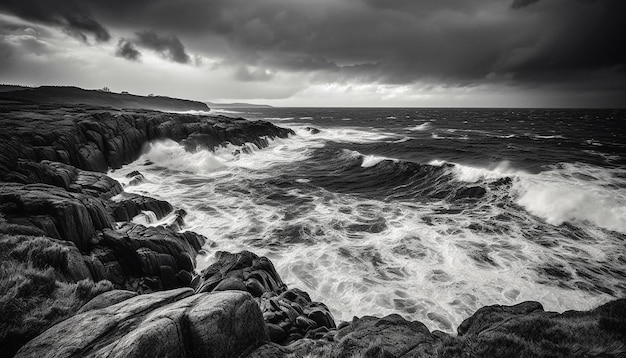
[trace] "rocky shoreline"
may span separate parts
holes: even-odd
[[[0,329],[0,356],[37,357],[135,357],[154,356],[197,357],[295,357],[306,356],[355,357],[481,357],[536,356],[554,357],[587,356],[621,357],[626,356],[626,299],[616,300],[590,311],[546,312],[538,302],[523,302],[516,306],[484,306],[460,325],[456,337],[439,331],[430,332],[423,323],[407,321],[398,315],[354,318],[351,322],[335,322],[328,308],[321,302],[313,302],[306,292],[285,285],[269,260],[246,251],[238,253],[211,252],[216,262],[198,275],[195,271],[195,257],[209,238],[184,230],[184,212],[161,200],[125,192],[120,184],[103,173],[138,159],[145,142],[167,138],[183,143],[188,150],[251,143],[263,149],[271,139],[295,134],[264,121],[253,122],[219,116],[198,116],[143,110],[120,110],[80,105],[43,105],[7,103],[0,106],[0,256],[3,262],[0,283],[4,292],[0,305],[6,318]],[[177,210],[177,219],[169,226],[147,227],[131,222],[133,217],[149,210],[159,219]],[[132,180],[141,180],[141,173],[132,173]]]

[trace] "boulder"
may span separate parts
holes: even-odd
[[[136,292],[124,290],[113,290],[111,291],[105,292],[95,297],[84,305],[77,313],[82,313],[87,311],[99,309],[111,306],[118,303],[126,300],[133,297],[137,296]]]
[[[261,310],[272,342],[284,344],[305,337],[320,339],[329,337],[326,333],[335,328],[335,323],[329,309],[323,303],[312,302],[308,294],[298,289],[288,289],[279,276],[270,260],[265,257],[260,257],[248,251],[243,251],[238,253],[216,252],[216,262],[202,271],[196,292],[211,292],[229,290],[246,291],[253,295]]]
[[[514,306],[503,306],[497,305],[483,307],[458,327],[459,336],[446,340],[439,350],[442,355],[460,356],[457,352],[471,352],[478,357],[508,357],[512,356],[553,357],[626,357],[626,299],[620,299],[608,303],[590,311],[567,311],[563,313],[546,312],[538,302],[524,302]]]
[[[251,352],[268,339],[260,310],[250,295],[244,292],[233,292],[205,293],[194,295],[192,289],[178,289],[133,297],[110,306],[86,311],[76,315],[50,328],[21,348],[16,357],[126,357],[237,357]]]
[[[361,318],[355,318],[350,325],[339,330],[335,337],[337,344],[333,351],[333,357],[353,357],[357,356],[376,357],[401,357],[410,352],[412,357],[430,357],[434,355],[433,343],[435,343],[435,339],[423,323],[416,321],[407,321],[396,313],[382,318],[368,316]]]

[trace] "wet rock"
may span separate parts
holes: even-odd
[[[324,304],[319,304],[323,307],[318,307],[308,313],[308,318],[315,322],[317,326],[324,327],[332,328],[336,328],[334,321],[330,312],[328,308]]]
[[[333,351],[335,357],[369,356],[374,357],[399,357],[416,348],[420,348],[420,355],[412,355],[425,357],[434,355],[433,346],[435,340],[425,325],[418,321],[410,322],[398,315],[394,314],[381,318],[371,317],[355,318],[349,326],[344,328],[338,332],[335,338],[338,342]]]
[[[116,169],[136,159],[141,153],[142,146],[147,141],[162,138],[168,138],[178,141],[189,139],[191,147],[202,146],[211,150],[224,141],[237,145],[252,143],[261,149],[268,145],[267,138],[286,137],[294,132],[290,130],[277,127],[268,122],[262,121],[251,122],[219,116],[200,116],[166,113],[143,110],[127,110],[123,111],[88,106],[76,107],[59,105],[5,104],[3,115],[0,124],[8,131],[0,135],[0,167],[0,180],[32,183],[25,174],[19,173],[17,161],[21,159],[37,163],[43,160],[61,162],[87,171],[105,172],[110,168]],[[29,117],[26,121],[25,114]]]
[[[91,246],[91,241],[97,231],[112,227],[113,223],[112,217],[108,213],[102,201],[89,195],[69,192],[56,186],[44,184],[31,184],[27,185],[12,183],[0,183],[0,209],[9,223],[14,219],[24,219],[34,226],[39,228],[49,237],[71,241],[81,250],[88,250]]]
[[[79,355],[83,357],[131,357],[188,356],[233,357],[242,355],[255,349],[269,339],[258,307],[247,293],[230,291],[231,292],[207,293],[193,295],[192,289],[178,289],[133,297],[111,306],[87,311],[72,317],[50,328],[24,346],[15,357],[73,357]]]
[[[317,323],[311,319],[303,316],[298,316],[295,321],[295,325],[302,330],[306,332],[307,331],[318,328],[317,327]]]
[[[524,302],[514,306],[487,306],[480,309],[458,327],[459,336],[448,339],[440,348],[443,355],[452,352],[472,352],[477,356],[491,356],[495,357],[516,356],[551,357],[580,357],[595,356],[618,357],[626,355],[626,339],[624,327],[626,327],[626,298],[610,302],[590,311],[567,311],[561,314],[554,312],[546,312],[538,302]]]
[[[248,292],[246,287],[241,280],[231,277],[227,277],[218,284],[213,290],[214,291],[227,291],[231,290],[242,291]]]
[[[235,254],[227,252],[219,251],[215,254],[216,258],[216,262],[207,268],[203,270],[201,274],[202,280],[197,292],[210,292],[224,279],[228,277],[238,277],[243,279],[245,273],[248,278],[254,278],[263,285],[264,291],[271,291],[279,293],[283,292],[286,287],[275,270],[272,263],[266,258],[258,256],[248,251],[244,251]]]
[[[266,325],[268,332],[269,337],[272,342],[280,343],[284,341],[287,337],[287,334],[283,328],[275,324],[270,323],[266,323]]]
[[[312,302],[308,294],[298,289],[288,289],[279,276],[270,260],[265,257],[260,257],[248,251],[243,251],[238,253],[216,252],[216,262],[202,271],[196,292],[208,292],[225,289],[246,290],[254,297],[262,312],[273,342],[285,344],[303,337],[310,331],[322,327],[326,329],[325,333],[334,328],[335,324],[329,309],[322,303]],[[314,334],[314,338],[322,338],[323,334],[318,336]]]
[[[292,350],[286,347],[273,343],[268,343],[270,344],[265,344],[255,350],[248,355],[247,358],[265,358],[269,357],[280,358],[285,358],[289,357],[290,358],[294,357]]]
[[[138,171],[132,171],[126,175],[126,178],[132,179],[127,184],[128,186],[132,186],[137,185],[145,181],[145,177]]]
[[[81,313],[92,310],[95,310],[111,306],[118,303],[126,300],[133,297],[137,296],[137,293],[133,291],[123,290],[113,290],[111,291],[105,292],[95,297],[90,301],[83,306],[77,313]]]
[[[94,247],[89,264],[92,272],[98,271],[98,267],[102,266],[104,271],[99,279],[107,279],[121,287],[129,287],[133,281],[145,278],[151,278],[145,283],[150,290],[163,289],[169,289],[191,284],[192,272],[195,266],[195,257],[204,242],[205,238],[192,232],[178,233],[163,227],[145,227],[141,225],[129,223],[124,223],[115,230],[109,229],[103,230],[100,241]]]
[[[143,211],[151,211],[156,215],[157,219],[161,219],[174,210],[171,204],[165,201],[132,193],[123,192],[112,198],[111,208],[113,216],[116,221],[129,221],[139,214]]]
[[[504,306],[496,305],[483,307],[476,311],[473,315],[462,322],[457,329],[458,335],[462,336],[466,334],[477,334],[495,324],[512,317],[529,314],[536,311],[543,312],[543,307],[539,302],[527,301],[513,306]]]

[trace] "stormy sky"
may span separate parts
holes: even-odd
[[[174,96],[200,100],[248,102],[287,106],[342,106],[625,107],[626,101],[626,1],[618,0],[194,0],[0,0],[0,83],[32,85],[74,85],[86,88],[110,87],[113,91]]]

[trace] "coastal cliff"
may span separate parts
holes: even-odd
[[[0,356],[37,357],[115,356],[246,357],[282,356],[387,357],[623,356],[626,352],[626,300],[617,300],[586,312],[547,313],[538,302],[524,302],[514,306],[484,306],[460,325],[456,336],[430,330],[420,322],[409,322],[397,314],[379,318],[366,316],[337,324],[325,304],[312,301],[306,292],[285,285],[269,260],[249,252],[209,252],[215,263],[197,275],[195,258],[208,238],[183,230],[185,213],[160,200],[125,192],[120,184],[103,173],[138,159],[146,142],[167,138],[182,143],[187,150],[212,149],[228,144],[240,146],[250,142],[263,149],[272,138],[284,138],[294,133],[266,122],[214,116],[197,116],[142,110],[119,110],[89,106],[6,104],[0,107],[0,257],[2,263],[2,308],[5,319],[0,335]],[[173,225],[150,227],[131,222],[134,217],[148,210],[160,219],[173,212],[178,218]],[[141,173],[133,173],[133,180],[141,180]]]

